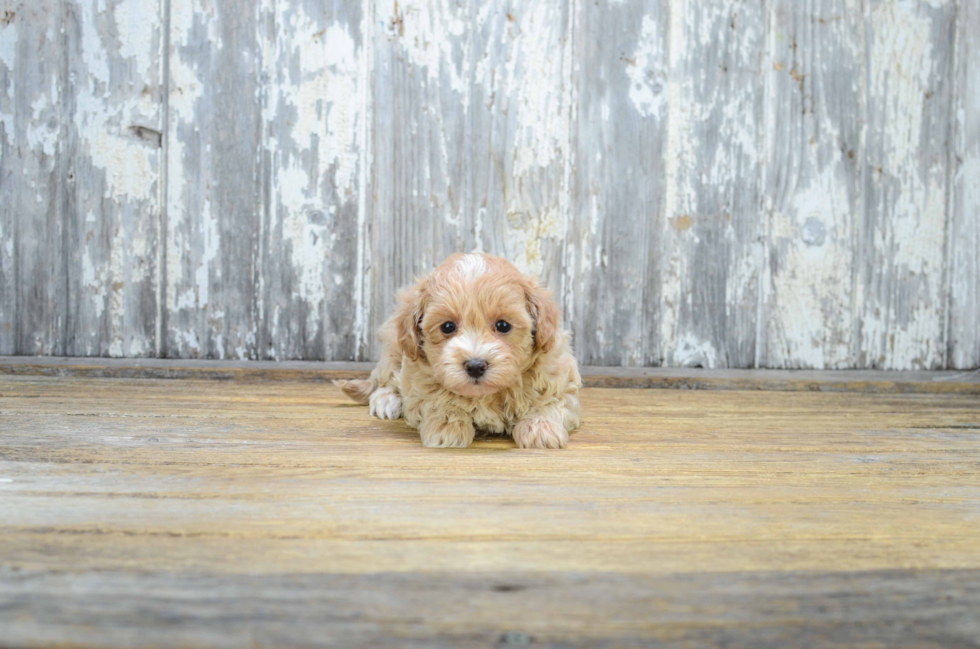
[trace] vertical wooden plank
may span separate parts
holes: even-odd
[[[763,323],[765,347],[760,352],[766,367],[836,369],[853,367],[857,357],[854,324],[855,239],[863,208],[862,179],[864,108],[864,33],[859,0],[773,0],[770,12],[766,165],[765,212],[768,219],[766,289]]]
[[[663,239],[663,313],[660,324],[663,364],[676,366],[751,367],[756,363],[759,289],[759,272],[762,265],[761,156],[764,134],[764,73],[767,19],[765,3],[739,0],[680,0],[671,4],[670,47],[671,68],[668,83],[669,122],[666,150],[666,223]]]
[[[572,2],[548,0],[534,3],[513,2],[473,3],[470,57],[471,82],[463,104],[464,136],[472,145],[463,160],[467,167],[465,181],[472,188],[466,227],[461,237],[462,249],[482,250],[506,257],[525,273],[534,274],[561,298],[562,262],[569,209],[568,194],[571,169],[570,130],[572,106]]]
[[[357,239],[362,157],[361,142],[365,124],[362,70],[362,9],[360,0],[338,0],[325,4],[317,0],[270,0],[262,10],[261,36],[265,50],[262,97],[264,116],[264,172],[269,174],[263,210],[260,355],[277,359],[353,359],[357,353],[354,335],[354,287],[358,272]]]
[[[968,369],[980,367],[980,0],[961,0],[957,17],[956,49],[954,79],[955,95],[953,109],[952,167],[950,171],[952,179],[951,193],[948,272],[950,292],[948,350],[948,363],[951,368]]]
[[[31,355],[64,354],[67,325],[66,316],[65,228],[67,168],[67,119],[63,101],[68,81],[66,68],[65,7],[61,0],[38,0],[30,2],[3,2],[0,6],[0,291],[0,353]]]
[[[171,0],[170,76],[166,250],[165,355],[174,357],[251,358],[260,355],[256,345],[258,324],[256,292],[262,209],[261,163],[262,111],[260,92],[262,66],[258,24],[258,6],[235,0]]]
[[[392,310],[395,292],[453,252],[479,250],[507,256],[526,272],[538,274],[555,291],[561,287],[561,256],[565,237],[569,118],[569,13],[567,3],[555,0],[533,3],[500,0],[484,3],[469,3],[377,0],[373,8],[372,144],[371,239],[365,271],[369,276],[369,354],[376,357],[377,347],[372,335]]]
[[[572,184],[572,211],[568,231],[566,304],[568,324],[575,334],[576,353],[584,363],[606,365],[652,365],[660,362],[656,333],[660,328],[661,302],[660,250],[664,224],[665,152],[668,117],[667,107],[669,10],[666,3],[650,1],[606,5],[582,1],[575,18],[575,81],[577,88],[577,118],[574,123],[575,168]]]
[[[885,369],[931,369],[943,367],[946,358],[944,277],[948,168],[947,149],[951,103],[951,69],[955,2],[945,0],[926,2],[896,2],[874,0],[866,4],[868,80],[865,187],[866,207],[858,254],[862,264],[857,298],[862,307],[859,365]]]
[[[68,139],[71,151],[68,193],[69,254],[68,287],[69,337],[67,354],[77,356],[147,356],[155,353],[157,283],[156,262],[156,238],[159,215],[158,182],[163,129],[160,98],[162,54],[161,10],[159,0],[68,0],[71,19],[68,29],[70,85],[65,101],[72,115]]]
[[[467,3],[375,1],[370,38],[374,38],[372,157],[374,165],[371,189],[373,201],[370,217],[370,266],[364,269],[370,276],[370,308],[367,347],[369,357],[377,357],[376,331],[393,309],[395,292],[440,261],[446,254],[465,247],[462,239],[470,219],[472,192],[465,172],[472,160],[464,119],[464,106],[470,96],[471,68],[470,40],[466,37],[471,14]]]
[[[0,2],[0,354],[12,355],[16,348],[16,337],[15,332],[17,305],[16,267],[14,254],[16,228],[17,224],[13,183],[18,182],[20,177],[10,165],[16,150],[16,138],[14,134],[16,103],[16,80],[19,32],[19,26],[16,20],[16,6],[11,2]]]

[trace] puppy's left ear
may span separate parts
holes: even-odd
[[[394,317],[396,325],[396,338],[398,346],[402,354],[412,360],[425,359],[422,349],[422,333],[420,327],[427,299],[426,287],[428,278],[422,278],[412,287],[399,292],[400,307]]]
[[[535,349],[546,354],[558,344],[561,333],[559,328],[560,312],[549,291],[543,288],[533,279],[528,279],[525,291],[528,310],[534,322],[534,328],[533,332]]]

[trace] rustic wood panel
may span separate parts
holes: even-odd
[[[612,365],[656,365],[662,361],[658,334],[662,312],[661,246],[665,224],[664,199],[666,184],[666,141],[669,124],[668,99],[670,10],[665,3],[652,1],[614,4],[580,2],[575,19],[575,57],[576,119],[574,123],[574,170],[572,180],[572,205],[567,237],[565,309],[576,343],[576,350],[582,362]]]
[[[557,292],[583,361],[590,364],[737,367],[929,369],[980,365],[977,199],[976,0],[749,2],[745,0],[491,3],[368,0],[266,0],[248,5],[238,0],[0,0],[0,353],[271,359],[368,359],[377,356],[375,332],[392,308],[394,292],[454,250],[481,250],[506,255]]]
[[[980,497],[978,493],[980,404],[974,395],[583,390],[584,423],[565,452],[521,451],[505,438],[484,438],[466,451],[425,450],[403,422],[378,422],[328,384],[69,379],[0,376],[0,621],[6,643],[46,646],[70,640],[84,646],[229,646],[242,640],[280,645],[426,643],[434,633],[444,645],[479,646],[531,637],[549,646],[649,646],[660,641],[685,646],[786,646],[813,632],[815,645],[967,646],[977,632]]]
[[[355,311],[353,286],[360,269],[357,254],[363,158],[363,132],[367,116],[364,111],[366,87],[363,77],[362,12],[361,0],[324,3],[317,0],[269,0],[264,4],[258,34],[264,53],[262,84],[259,88],[264,124],[262,159],[263,211],[261,242],[258,354],[263,358],[284,359],[355,358],[357,351],[354,336]]]
[[[948,353],[948,367],[964,369],[980,367],[980,2],[976,0],[961,0],[958,8],[954,81],[955,96],[952,113],[953,117],[951,155],[951,197],[948,258],[950,291]]]
[[[478,250],[507,256],[523,270],[537,274],[555,291],[560,291],[562,254],[567,216],[570,51],[568,3],[557,1],[530,3],[507,1],[480,3],[431,2],[381,2],[376,3],[372,30],[373,46],[372,209],[369,276],[370,351],[378,352],[373,333],[392,311],[395,292],[454,252]]]
[[[263,49],[259,29],[259,6],[234,0],[171,0],[169,69],[170,75],[167,176],[166,273],[162,355],[179,357],[246,358],[257,356],[259,247],[262,218],[261,156],[263,125],[260,97]]]
[[[944,277],[949,162],[948,153],[952,99],[952,62],[956,3],[948,1],[905,3],[874,0],[865,4],[868,72],[864,183],[865,210],[860,234],[858,300],[861,306],[859,364],[865,367],[923,369],[945,366],[946,359],[945,309],[947,301]]]
[[[68,90],[67,8],[61,0],[41,0],[26,2],[0,2],[0,214],[0,349],[3,353],[53,355],[65,354],[69,324],[67,320],[66,217],[69,188],[68,114],[63,99]]]
[[[662,250],[664,269],[662,274],[660,329],[661,358],[666,365],[717,367],[751,367],[757,362],[760,280],[764,230],[760,216],[762,200],[762,151],[765,129],[764,102],[764,67],[768,65],[766,4],[740,0],[678,0],[670,5],[670,75],[667,88],[669,118],[666,149],[666,224]]]
[[[852,18],[861,14],[861,3],[854,0],[774,1],[771,6],[769,40],[765,215],[767,219],[764,320],[761,324],[764,347],[760,352],[764,366],[795,368],[850,368],[858,347],[854,336],[857,319],[855,312],[856,241],[863,211],[863,190],[865,103],[865,33],[862,23]]]
[[[66,3],[69,83],[62,101],[70,115],[67,137],[69,158],[66,224],[68,317],[69,326],[66,354],[77,356],[147,357],[156,354],[157,238],[159,223],[159,183],[163,125],[161,93],[163,42],[160,0],[74,0]]]

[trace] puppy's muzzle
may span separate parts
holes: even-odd
[[[488,366],[487,362],[481,359],[472,359],[465,362],[464,364],[467,374],[474,379],[479,379],[485,374]]]

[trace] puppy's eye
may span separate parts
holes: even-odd
[[[456,327],[455,323],[451,322],[447,322],[441,325],[440,329],[443,333],[447,335],[451,334],[456,331]]]
[[[501,320],[496,323],[495,327],[498,332],[503,333],[507,333],[511,330],[512,326],[511,324],[503,320]]]

